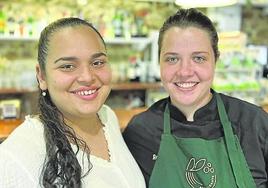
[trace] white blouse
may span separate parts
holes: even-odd
[[[39,180],[45,156],[45,145],[43,133],[43,124],[36,118],[26,116],[25,121],[17,128],[11,134],[0,146],[0,188],[31,188],[40,187]],[[110,162],[96,156],[90,155],[90,160],[93,166],[88,175],[82,179],[83,188],[145,188],[145,183],[141,172],[137,164],[125,144],[120,131],[118,121],[113,111],[108,106],[103,105],[98,114],[104,126],[104,131],[110,154]],[[87,159],[83,158],[83,154],[81,150],[77,155],[80,165],[84,164],[86,167],[88,166]]]

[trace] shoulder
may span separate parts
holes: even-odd
[[[117,118],[114,111],[107,105],[103,104],[105,105],[102,105],[101,109],[99,110],[98,115],[100,116],[101,120],[107,122],[107,121],[117,119]]]
[[[268,114],[260,107],[256,105],[240,99],[222,94],[220,94],[221,97],[227,110],[228,115],[232,117],[233,116],[240,119],[240,120],[245,119],[265,118],[267,119],[268,118]]]
[[[30,164],[30,160],[33,163],[31,160],[36,160],[39,156],[44,154],[45,152],[45,143],[43,133],[43,126],[41,122],[36,118],[31,117],[27,115],[24,122],[16,128],[2,144],[0,144],[0,152],[3,152],[12,157],[13,160],[24,165]]]
[[[142,126],[148,123],[150,123],[148,124],[155,123],[160,117],[160,119],[162,118],[165,106],[168,100],[169,99],[165,98],[158,101],[153,104],[145,111],[134,116],[129,123],[128,127],[129,126]]]
[[[221,94],[221,97],[224,103],[227,112],[229,117],[233,124],[238,125],[236,126],[240,128],[239,129],[238,131],[242,134],[247,135],[246,138],[250,138],[254,137],[259,140],[263,143],[266,143],[268,138],[268,113],[264,111],[261,107],[239,99]]]
[[[23,158],[27,159],[31,154],[35,152],[39,152],[43,151],[45,144],[43,133],[43,126],[39,119],[34,117],[26,116],[25,121],[14,130],[2,144],[0,144],[0,150],[5,151],[6,151],[12,155],[16,156],[15,157],[23,159]],[[19,153],[20,155],[17,154]]]
[[[35,117],[27,116],[26,116],[24,122],[16,128],[0,146],[0,148],[11,150],[14,149],[16,152],[19,146],[26,148],[27,146],[31,146],[34,148],[40,145],[39,139],[40,141],[42,137],[43,139],[43,126],[39,119]]]
[[[28,116],[27,116],[24,122],[9,135],[9,136],[0,146],[0,167],[1,165],[0,175],[2,178],[2,174],[6,178],[5,182],[6,182],[10,185],[27,185],[32,187],[33,184],[37,183],[36,178],[32,178],[39,175],[40,166],[43,161],[45,154],[45,146],[43,136],[43,128],[41,123],[38,119]]]
[[[136,139],[137,135],[139,137],[149,137],[157,135],[162,131],[163,118],[163,114],[165,106],[168,100],[167,98],[158,101],[152,105],[145,111],[136,115],[131,119],[123,133],[124,138],[126,139],[132,137],[134,138],[132,139]]]
[[[99,117],[100,118],[102,123],[104,124],[107,129],[112,130],[113,130],[120,133],[120,129],[118,119],[115,113],[109,106],[105,105],[103,105],[99,111],[98,113]]]

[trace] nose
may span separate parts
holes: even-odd
[[[179,65],[178,69],[177,74],[182,77],[188,77],[193,75],[194,73],[194,69],[192,68],[194,68],[191,62],[191,60],[183,60]]]
[[[82,66],[80,69],[82,70],[78,71],[78,76],[77,81],[83,83],[90,83],[95,80],[95,74],[93,70],[91,70],[90,66],[86,65],[88,66]]]

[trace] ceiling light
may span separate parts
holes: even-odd
[[[203,7],[216,7],[227,6],[232,5],[238,2],[238,0],[176,0],[175,3],[176,4],[184,8],[188,8]]]

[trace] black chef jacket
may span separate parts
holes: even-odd
[[[218,138],[223,136],[223,130],[220,124],[219,116],[217,112],[216,98],[214,93],[211,101],[206,105],[197,110],[194,115],[194,121],[187,121],[183,113],[170,103],[170,99],[168,98],[163,99],[155,103],[146,111],[133,117],[123,133],[123,136],[132,154],[141,168],[146,181],[147,187],[154,165],[153,156],[157,155],[159,148],[161,136],[163,129],[163,114],[166,103],[168,103],[170,108],[171,128],[172,134],[182,138],[203,138],[208,140]],[[264,110],[259,107],[236,98],[220,94],[224,103],[227,113],[232,124],[234,133],[238,136],[239,140],[250,170],[258,188],[268,188],[268,182],[267,178],[268,166],[268,115]]]

